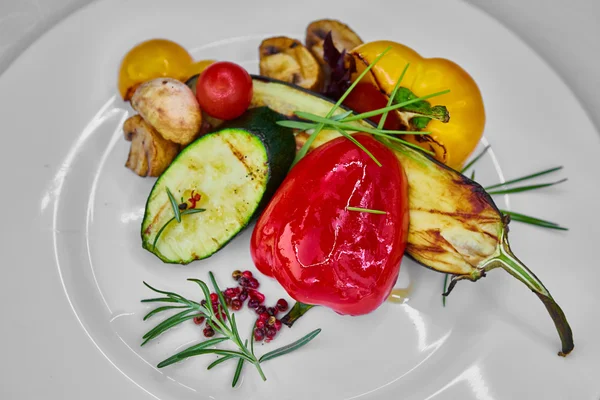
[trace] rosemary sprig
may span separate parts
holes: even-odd
[[[153,248],[155,248],[158,241],[164,230],[175,220],[179,223],[181,222],[181,216],[188,215],[207,211],[202,208],[196,208],[186,209],[182,211],[179,208],[179,206],[173,195],[167,186],[166,190],[174,215],[174,216],[165,223],[158,231],[154,239],[153,244]]]
[[[257,357],[254,352],[252,330],[250,337],[250,349],[248,345],[248,340],[242,342],[239,333],[234,312],[230,313],[222,293],[212,273],[209,272],[210,281],[219,299],[219,305],[216,312],[212,308],[209,289],[205,282],[197,279],[188,279],[188,281],[196,283],[202,291],[205,300],[204,304],[190,300],[176,293],[159,290],[144,282],[149,289],[164,296],[142,300],[143,303],[158,302],[170,303],[167,305],[158,307],[147,314],[144,318],[144,321],[162,312],[177,309],[183,310],[162,321],[143,336],[142,346],[174,327],[192,318],[201,316],[207,319],[207,323],[220,337],[209,339],[189,347],[164,360],[157,365],[158,368],[163,368],[191,357],[206,354],[214,354],[223,356],[210,364],[207,369],[209,370],[226,361],[232,359],[238,360],[233,379],[232,386],[236,385],[242,372],[244,361],[254,365],[262,379],[267,380],[260,364],[266,361],[293,351],[307,344],[322,331],[317,329],[292,343]],[[213,348],[217,345],[226,341],[231,342],[236,346],[238,350],[229,350]]]
[[[351,211],[362,212],[376,214],[384,215],[388,213],[385,211],[378,210],[365,208],[348,206],[347,205],[346,210]]]

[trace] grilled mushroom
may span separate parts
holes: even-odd
[[[265,39],[261,44],[259,49],[260,63],[260,73],[265,76],[281,80],[289,83],[293,83],[309,90],[318,91],[322,88],[323,82],[323,73],[318,62],[308,49],[299,41],[294,39],[282,36]]]
[[[197,137],[201,129],[202,119],[201,111],[195,96],[189,87],[182,82],[169,78],[157,78],[140,85],[132,96],[131,105],[163,138],[178,144],[187,145]]]
[[[349,27],[340,21],[328,19],[323,19],[314,21],[308,25],[306,32],[306,45],[310,52],[314,55],[321,65],[326,65],[323,54],[323,43],[328,33],[331,32],[334,45],[341,52],[344,50],[349,51],[363,43],[362,39]]]
[[[144,177],[148,176],[155,177],[160,176],[170,164],[179,152],[179,145],[165,139],[149,124],[139,115],[134,115],[125,121],[123,127],[125,139],[132,142],[126,166],[140,176]]]

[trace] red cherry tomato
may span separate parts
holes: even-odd
[[[359,113],[362,113],[375,110],[386,107],[388,99],[385,95],[381,93],[379,89],[370,83],[359,83],[350,93],[343,102],[344,105]],[[384,129],[395,130],[402,130],[402,123],[396,114],[392,112],[389,112],[384,125]],[[380,115],[369,118],[374,122],[378,124],[382,116]]]
[[[261,272],[276,279],[295,300],[308,304],[324,305],[342,314],[357,315],[369,313],[381,305],[389,295],[397,279],[401,260],[406,246],[408,231],[408,189],[405,174],[395,155],[383,145],[368,135],[359,134],[354,137],[384,165],[380,168],[367,154],[345,138],[338,138],[312,151],[292,169],[259,219],[251,238],[251,253],[254,263]],[[347,206],[386,211],[384,215],[348,210]]]
[[[249,107],[252,97],[252,81],[250,76],[246,70],[237,64],[229,62],[216,62],[205,69],[201,74],[197,82],[196,91],[196,95],[201,109],[211,116],[223,120],[230,120],[238,117],[244,113]]]

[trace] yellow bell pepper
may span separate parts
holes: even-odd
[[[422,130],[418,128],[405,119],[416,116],[407,110],[399,116],[411,128],[415,130],[431,131],[431,135],[406,135],[405,139],[435,153],[435,157],[440,161],[455,169],[460,169],[477,145],[483,133],[485,122],[485,113],[482,97],[478,87],[472,77],[454,62],[440,58],[424,58],[410,48],[401,44],[389,41],[375,41],[358,46],[350,52],[356,62],[359,73],[387,48],[391,48],[372,69],[366,78],[389,96],[407,63],[410,65],[400,85],[419,97],[448,89],[450,93],[429,99],[430,104],[445,106],[449,114],[448,121],[431,119]]]
[[[132,48],[125,56],[122,61],[119,72],[118,83],[119,91],[124,100],[129,100],[137,88],[140,84],[153,79],[163,77],[170,77],[179,80],[185,80],[187,77],[187,70],[193,62],[192,58],[185,48],[176,43],[169,40],[161,39],[153,39],[141,43]]]

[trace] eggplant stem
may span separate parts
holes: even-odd
[[[572,331],[570,326],[563,311],[553,298],[548,290],[534,273],[528,268],[515,256],[510,247],[507,236],[506,227],[501,234],[501,242],[499,248],[499,253],[493,258],[488,261],[484,267],[485,271],[500,267],[530,288],[538,297],[543,303],[552,318],[561,340],[562,348],[558,355],[564,357],[572,351],[574,347]]]
[[[486,276],[486,268],[480,267],[473,270],[470,274],[460,275],[453,275],[450,283],[446,291],[441,295],[445,297],[451,293],[458,281],[465,280],[465,279],[474,282]]]
[[[315,306],[299,302],[296,302],[292,308],[281,320],[282,323],[291,328],[293,324],[309,310]]]

